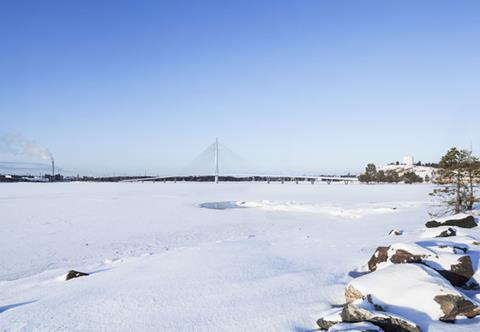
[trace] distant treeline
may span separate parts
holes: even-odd
[[[117,182],[128,181],[163,182],[214,182],[216,177],[212,175],[200,176],[173,176],[163,177],[141,176],[121,176],[99,177],[88,176],[64,177],[60,175],[56,175],[52,179],[52,175],[46,175],[40,178],[36,178],[29,175],[0,175],[0,182],[70,182],[74,181],[87,182]],[[312,182],[317,181],[316,177],[305,177],[259,176],[219,176],[219,181],[224,182],[248,182],[252,181],[259,182]],[[350,178],[350,175],[344,175],[342,176],[337,176],[338,180],[334,179],[321,179],[325,182],[329,182],[342,181],[341,178]]]
[[[439,163],[422,163],[421,161],[417,161],[419,162],[412,164],[415,166],[424,166],[428,167],[437,168],[439,167]],[[394,162],[388,163],[388,165],[400,165],[402,164],[398,161]]]
[[[417,183],[422,183],[424,180],[419,176],[412,171],[406,172],[401,176],[397,171],[393,170],[389,170],[385,171],[381,170],[379,172],[374,164],[368,164],[366,168],[364,173],[358,176],[358,181],[365,183],[396,183],[403,182],[408,184]],[[429,181],[428,175],[425,180]]]
[[[35,177],[31,175],[8,175],[0,174],[0,182],[36,182],[34,181],[41,182],[59,182],[70,181],[65,179],[62,175],[58,174],[54,176],[47,174],[41,177]]]
[[[311,181],[309,182],[316,181],[314,177],[310,178],[306,177],[282,177],[274,176],[276,177],[266,176],[219,176],[219,181],[224,182],[247,182],[251,181],[262,182],[287,182],[296,181],[294,182]],[[152,181],[163,182],[173,182],[181,181],[196,182],[211,182],[215,181],[215,176],[180,176],[178,177],[164,177],[155,179]]]

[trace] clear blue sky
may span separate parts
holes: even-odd
[[[480,1],[340,1],[70,1],[26,1],[2,0],[0,6],[0,134],[17,133],[46,147],[53,153],[60,167],[83,174],[143,173],[145,167],[150,173],[163,174],[182,168],[218,136],[223,143],[242,156],[271,171],[320,172],[360,171],[370,160],[380,164],[401,159],[404,154],[413,154],[417,160],[436,161],[450,146],[467,147],[471,144],[480,151]]]

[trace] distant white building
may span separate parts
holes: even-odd
[[[403,163],[387,164],[379,169],[385,172],[392,170],[396,172],[401,176],[405,173],[409,172],[413,172],[420,177],[425,181],[432,181],[435,177],[435,168],[428,166],[417,166],[414,164],[414,160],[413,156],[405,156],[403,159]]]
[[[403,164],[411,166],[414,165],[414,160],[413,156],[405,156],[403,159]]]

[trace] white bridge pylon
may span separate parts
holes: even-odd
[[[218,183],[219,181],[219,155],[218,142],[218,138],[216,138],[215,145],[215,183]]]
[[[217,139],[209,145],[205,150],[196,157],[185,167],[183,169],[181,173],[185,175],[203,176],[207,175],[215,177],[215,182],[218,182],[220,175],[226,175],[255,174],[259,173],[258,168],[254,166],[222,143]]]

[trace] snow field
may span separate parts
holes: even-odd
[[[111,183],[69,183],[65,184],[5,184],[0,191],[0,212],[2,248],[0,257],[0,331],[81,331],[85,330],[206,331],[308,331],[316,328],[315,322],[322,311],[344,302],[344,288],[351,279],[350,271],[368,260],[377,246],[399,239],[388,235],[390,229],[404,229],[402,241],[415,238],[427,217],[429,185],[402,186],[329,185],[244,183]],[[208,202],[263,202],[248,208],[227,208],[222,210],[199,207]],[[60,280],[69,269],[90,272],[90,276],[66,281]],[[444,324],[430,323],[430,331],[449,331]],[[478,325],[460,325],[458,331],[475,331]]]

